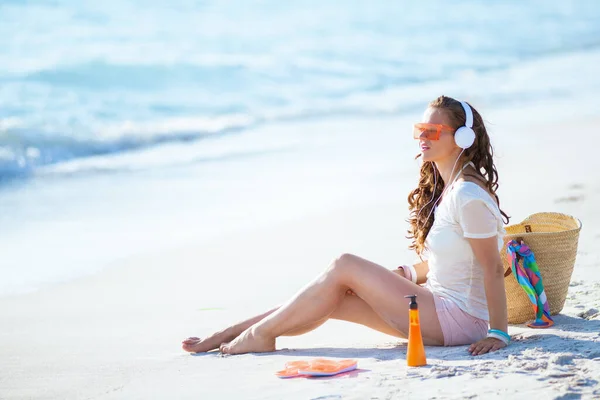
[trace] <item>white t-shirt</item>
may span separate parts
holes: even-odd
[[[464,311],[476,317],[489,321],[489,316],[485,294],[483,269],[475,257],[467,238],[486,238],[497,236],[499,253],[503,246],[503,237],[506,233],[500,211],[493,197],[477,184],[467,181],[457,181],[450,187],[434,212],[435,220],[425,242],[427,250],[429,270],[425,286],[435,294],[449,299]]]

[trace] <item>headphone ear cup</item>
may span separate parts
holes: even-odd
[[[457,129],[454,135],[454,140],[457,146],[463,149],[466,149],[472,146],[475,140],[475,133],[472,128],[464,126]]]

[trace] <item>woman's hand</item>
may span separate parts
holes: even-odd
[[[507,346],[503,341],[492,337],[487,337],[473,344],[468,348],[468,352],[473,356],[485,354],[489,352],[493,352],[503,348]]]

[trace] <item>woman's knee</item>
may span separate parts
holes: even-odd
[[[358,257],[352,254],[347,253],[343,253],[332,261],[328,269],[328,272],[333,273],[340,273],[348,270],[357,265]]]

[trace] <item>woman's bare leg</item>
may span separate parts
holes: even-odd
[[[309,332],[317,328],[330,319],[334,319],[356,323],[395,337],[403,338],[407,338],[406,334],[394,328],[388,324],[363,300],[356,296],[346,295],[332,314],[328,318],[324,318],[314,323],[309,324],[305,326],[285,333],[280,336],[298,336]]]
[[[275,337],[311,326],[330,317],[340,305],[348,289],[352,289],[393,331],[400,335],[408,333],[408,302],[403,296],[417,293],[420,307],[421,329],[425,344],[442,345],[443,336],[435,308],[433,296],[428,290],[419,286],[376,264],[353,255],[344,254],[332,263],[329,269],[307,286],[286,304],[247,329],[230,343],[221,345],[220,349],[223,353],[236,354],[254,352],[275,351]]]
[[[353,295],[346,295],[334,312],[328,317],[305,326],[285,333],[281,336],[295,336],[304,334],[313,330],[320,326],[330,318],[357,323],[390,335],[405,338],[405,335],[390,326],[376,314],[370,306],[363,300],[357,296]],[[202,339],[195,337],[191,337],[183,341],[183,349],[187,351],[196,353],[201,352],[206,352],[218,348],[223,343],[229,342],[233,340],[251,326],[260,321],[277,310],[279,306],[262,314],[233,325],[208,337]]]

